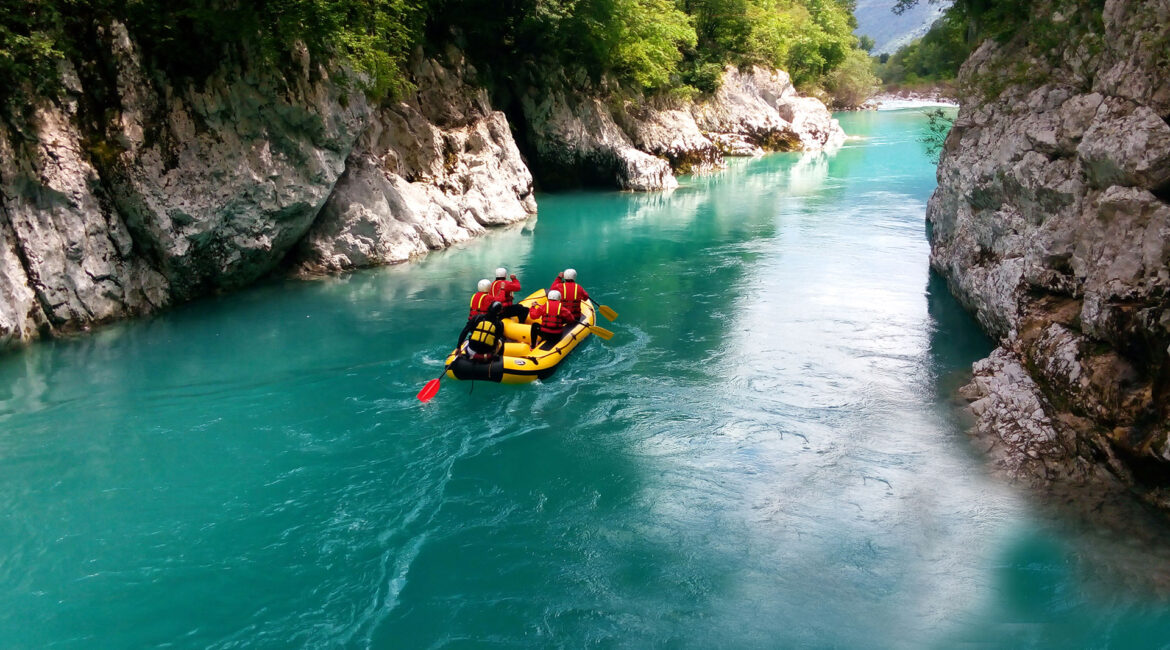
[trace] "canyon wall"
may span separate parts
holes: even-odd
[[[519,93],[527,139],[533,151],[533,163],[556,184],[570,184],[581,179],[637,191],[668,189],[678,186],[674,174],[708,171],[720,167],[725,156],[757,156],[769,151],[811,151],[836,148],[845,141],[845,133],[820,100],[799,96],[786,72],[754,66],[744,70],[729,65],[724,71],[719,89],[711,96],[692,101],[665,97],[649,98],[625,91],[611,83],[593,89],[585,79],[570,80],[563,75],[528,80]]]
[[[537,213],[531,165],[622,189],[657,190],[676,186],[675,173],[719,168],[725,155],[757,155],[766,150],[817,149],[839,145],[845,136],[820,101],[798,97],[784,72],[727,68],[719,94],[697,102],[648,98],[613,85],[574,84],[563,70],[548,74],[538,85],[521,88],[519,124],[495,108],[474,66],[454,47],[415,56],[408,72],[413,89],[397,100],[371,101],[354,84],[332,78],[328,62],[314,61],[305,48],[291,53],[292,64],[279,71],[241,61],[224,65],[203,80],[173,79],[147,64],[124,25],[98,26],[83,51],[61,62],[61,90],[49,97],[26,90],[0,114],[0,351],[39,338],[85,330],[100,323],[141,315],[206,294],[241,287],[275,271],[303,276],[404,261],[484,233],[487,228],[523,221]],[[525,160],[512,133],[523,131],[534,159]]]
[[[1058,476],[1083,477],[1090,466],[1103,465],[1152,503],[1170,507],[1170,243],[1170,74],[1170,1],[1110,0],[1100,3],[1047,2],[1037,6],[1030,24],[1011,42],[986,41],[965,64],[960,75],[961,109],[945,145],[938,173],[939,185],[928,206],[933,267],[945,276],[953,292],[1001,344],[991,359],[976,365],[976,379],[964,390],[977,417],[977,433],[997,450],[996,463],[1014,477],[1039,482]]]

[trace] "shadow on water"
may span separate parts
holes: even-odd
[[[1164,515],[1140,503],[1103,471],[1101,478],[1087,485],[1050,485],[1038,489],[1016,484],[1013,489],[1026,499],[1032,511],[1032,526],[1017,531],[999,552],[992,571],[997,597],[975,604],[959,622],[958,631],[936,647],[963,645],[1034,648],[1107,646],[1113,648],[1166,647],[1170,639],[1170,550],[1164,542],[1170,538],[1170,525]],[[956,437],[967,438],[961,428],[971,423],[955,391],[972,379],[971,364],[989,355],[995,345],[950,293],[945,280],[932,270],[926,291],[932,323],[930,350],[936,372],[936,392],[940,407],[949,413]],[[976,441],[967,444],[970,455],[979,465],[987,462]]]
[[[931,317],[930,348],[932,363],[937,373],[937,393],[940,399],[949,399],[957,389],[971,380],[971,364],[988,356],[994,350],[995,344],[982,330],[972,315],[963,308],[950,292],[945,279],[932,269],[926,290],[929,313]]]

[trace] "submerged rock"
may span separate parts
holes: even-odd
[[[1043,413],[1022,414],[1003,400],[988,402],[979,417],[979,430],[993,436],[1017,424],[1019,467],[1050,475],[1055,459],[1038,466],[1024,459],[1025,450],[1047,445],[1045,455],[1073,466],[1088,458],[1107,463],[1109,469],[1153,503],[1170,504],[1165,479],[1170,473],[1170,131],[1170,84],[1153,43],[1170,42],[1170,2],[1107,1],[1099,24],[1091,14],[1039,12],[1069,36],[1055,51],[1035,52],[1022,41],[1004,44],[987,41],[972,56],[961,72],[962,106],[944,150],[938,173],[939,186],[928,206],[933,266],[946,276],[953,292],[1001,342],[1001,352],[979,368],[976,382],[991,386],[1002,380],[1033,396]],[[1020,62],[1035,72],[1030,79],[1010,81],[1003,87],[993,81]],[[1030,382],[1010,380],[1025,369]]]

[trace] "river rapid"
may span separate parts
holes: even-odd
[[[1169,573],[1161,521],[1138,513],[1114,526],[1069,515],[988,474],[949,397],[991,345],[930,272],[923,214],[935,177],[919,139],[926,124],[921,110],[841,115],[849,142],[834,154],[783,154],[733,162],[720,174],[687,178],[669,195],[588,191],[540,195],[540,220],[404,265],[309,282],[278,281],[0,357],[0,644],[18,648],[267,647],[582,647],[773,648],[784,647],[1170,647],[1170,610],[1160,576]],[[527,293],[571,265],[592,295],[618,312],[613,341],[589,340],[547,381],[521,387],[444,381],[436,399],[423,406],[415,398],[455,342],[476,282],[501,264],[518,274]]]

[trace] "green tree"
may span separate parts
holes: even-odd
[[[725,65],[759,64],[787,69],[796,83],[815,84],[850,60],[856,78],[854,0],[167,0],[0,0],[0,78],[9,88],[24,81],[52,81],[58,60],[81,57],[84,49],[92,59],[96,27],[118,20],[126,24],[149,64],[171,75],[200,79],[232,59],[288,68],[295,44],[304,44],[316,60],[339,61],[372,96],[401,93],[407,86],[405,68],[409,55],[418,44],[458,41],[475,60],[506,76],[528,68],[556,66],[585,71],[596,79],[608,73],[648,91],[663,91],[685,85],[713,92]]]
[[[814,82],[843,63],[849,51],[855,48],[857,41],[851,32],[856,21],[843,5],[835,0],[802,0],[801,3],[809,15],[809,19],[798,26],[800,35],[790,53],[787,68],[794,81],[799,84]]]
[[[696,41],[695,31],[688,16],[676,8],[671,0],[596,0],[586,5],[595,11],[587,16],[582,25],[597,66],[604,71],[611,71],[645,89],[667,88],[677,81],[677,66],[682,57],[681,48],[695,47]]]
[[[931,27],[926,35],[901,48],[876,68],[883,82],[888,85],[931,83],[954,80],[960,67],[972,50],[966,38],[967,24],[962,14],[948,12]]]
[[[421,36],[425,10],[424,0],[266,0],[259,2],[224,0],[169,0],[164,4],[143,0],[98,0],[87,3],[96,8],[103,3],[113,17],[126,22],[144,49],[166,69],[199,77],[222,63],[223,53],[235,51],[257,56],[266,63],[278,65],[286,61],[293,43],[303,42],[314,56],[325,58],[339,57],[361,76],[363,86],[373,95],[393,94],[405,89],[404,65],[411,50]]]
[[[861,49],[854,49],[847,54],[845,62],[827,75],[824,81],[824,87],[832,96],[835,109],[853,109],[859,107],[875,94],[880,84],[880,80],[874,73],[872,61]]]
[[[857,39],[851,33],[856,24],[852,12],[853,0],[685,0],[684,9],[694,17],[698,39],[698,49],[689,57],[698,67],[711,62],[742,64],[762,64],[786,69],[798,84],[816,81],[843,63],[849,51],[857,47]]]
[[[947,12],[962,20],[967,27],[966,36],[967,44],[973,49],[977,42],[987,37],[1004,38],[1029,19],[1030,4],[1013,0],[955,0]],[[893,8],[894,13],[899,14],[918,4],[921,0],[898,0]],[[927,0],[931,4],[937,4],[942,0]]]
[[[63,35],[63,20],[56,2],[49,0],[0,0],[0,83],[4,84],[3,92],[11,92],[12,86],[29,81],[37,90],[55,77],[55,66],[65,55],[62,45]]]
[[[928,120],[925,131],[919,140],[924,146],[927,155],[936,165],[940,160],[941,153],[947,137],[953,125],[955,119],[954,112],[939,108],[925,111]]]
[[[97,27],[115,21],[125,23],[149,62],[173,75],[200,78],[234,57],[247,57],[259,64],[287,64],[293,43],[304,43],[316,57],[341,60],[357,73],[361,85],[374,95],[397,92],[405,87],[404,67],[407,56],[420,37],[425,13],[425,0],[266,0],[257,3],[240,0],[169,0],[163,3],[146,0],[0,0],[0,79],[6,91],[24,82],[46,87],[56,79],[56,63],[65,57],[84,57]]]

